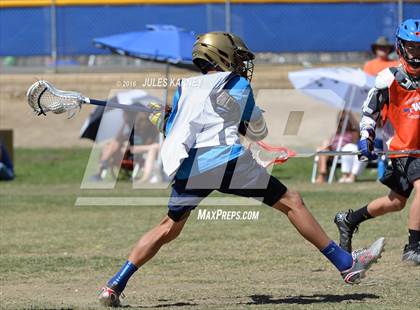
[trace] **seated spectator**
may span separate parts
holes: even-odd
[[[14,167],[6,148],[0,139],[0,181],[8,181],[13,180],[15,176],[14,173]]]
[[[339,180],[340,183],[353,183],[361,173],[366,165],[359,161],[356,155],[352,156],[346,155],[348,156],[341,156],[341,168],[342,176]],[[359,136],[358,124],[352,114],[350,113],[346,129],[342,138],[341,149],[343,151],[358,151],[357,143]],[[330,141],[326,141],[322,147],[318,148],[318,151],[328,150],[330,151],[334,151],[338,150],[339,140],[345,116],[345,112],[340,114],[337,131]],[[315,183],[323,183],[326,181],[328,174],[328,167],[330,156],[319,156],[318,163],[318,176]]]
[[[124,123],[117,134],[104,148],[101,154],[99,172],[93,176],[92,180],[101,180],[106,177],[107,172],[113,173],[113,168],[120,165],[122,159],[131,161],[131,168],[136,162],[143,162],[142,175],[139,182],[149,182],[153,175],[154,166],[160,147],[158,140],[158,132],[155,126],[149,121],[146,113],[142,113],[124,112]],[[138,161],[134,158],[138,154],[143,155]]]
[[[365,163],[359,161],[357,155],[352,156],[341,156],[341,169],[342,175],[340,179],[339,178],[339,183],[354,183],[365,167]],[[358,150],[357,144],[353,143],[348,143],[343,146],[341,150],[344,151],[357,152]]]
[[[371,47],[372,51],[375,56],[375,58],[365,63],[363,70],[370,75],[375,76],[381,71],[389,67],[398,66],[398,61],[390,59],[390,55],[394,50],[394,45],[388,41],[387,37],[379,37],[375,43]]]

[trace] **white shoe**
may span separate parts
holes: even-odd
[[[353,260],[353,266],[349,269],[345,271],[341,272],[341,274],[345,282],[349,284],[358,284],[365,276],[366,271],[380,258],[384,248],[385,240],[382,236],[372,244],[369,248],[359,249],[352,252]]]

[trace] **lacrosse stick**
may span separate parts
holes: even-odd
[[[90,104],[100,106],[115,108],[119,108],[127,111],[152,113],[155,112],[154,110],[142,105],[126,105],[93,99],[82,96],[80,93],[72,91],[64,91],[56,89],[52,84],[44,80],[40,80],[31,85],[27,93],[27,98],[29,106],[39,115],[46,115],[47,112],[51,112],[57,114],[68,112],[69,118],[73,117],[83,104]]]
[[[263,167],[267,167],[273,164],[281,164],[287,161],[291,157],[297,156],[295,152],[290,150],[285,147],[279,147],[271,146],[261,141],[256,142],[251,142],[248,147],[254,159]]]
[[[291,150],[285,147],[273,146],[270,145],[261,141],[256,142],[249,143],[249,149],[252,154],[254,158],[258,163],[264,167],[267,167],[273,164],[281,164],[285,162],[290,158],[300,156],[297,152]],[[356,152],[350,151],[318,151],[309,156],[317,156],[321,155],[330,156],[354,156],[361,155],[361,152],[357,151]],[[420,154],[420,150],[401,150],[399,151],[376,151],[373,153],[380,155],[413,155]],[[304,154],[303,158],[304,157],[308,157],[308,154]]]
[[[379,155],[413,155],[420,154],[420,150],[399,150],[397,151],[373,151],[372,153]],[[361,151],[317,151],[315,155],[336,156],[357,155],[361,155]]]

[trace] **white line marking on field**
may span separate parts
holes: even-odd
[[[79,207],[86,206],[160,206],[168,204],[169,198],[167,197],[78,197],[74,205]],[[208,197],[201,201],[199,206],[228,206],[232,205],[237,206],[258,206],[262,204],[260,201],[254,199],[239,197]]]

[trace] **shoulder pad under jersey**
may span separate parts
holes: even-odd
[[[391,85],[395,78],[395,72],[397,68],[387,68],[378,73],[378,74],[375,80],[375,88],[380,89],[385,89],[389,87]]]
[[[410,90],[414,90],[420,88],[420,81],[417,79],[412,78],[406,73],[402,67],[397,67],[394,74],[395,78],[399,85],[405,89]]]

